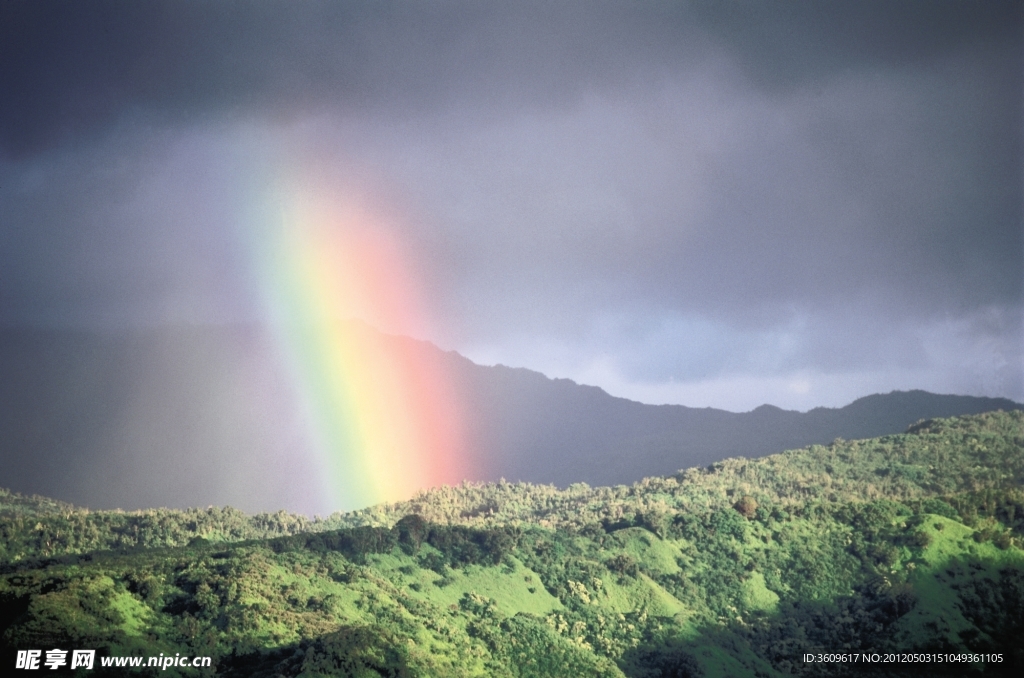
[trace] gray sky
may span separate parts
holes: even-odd
[[[869,393],[912,388],[1024,400],[1024,238],[1022,234],[1022,19],[1017,2],[396,2],[8,2],[0,7],[0,324],[112,328],[260,320],[262,311],[249,253],[260,232],[249,223],[252,207],[283,172],[314,178],[316,186],[381,214],[410,253],[428,322],[382,329],[412,333],[480,361],[529,367],[643,401],[748,410],[764,402],[795,409],[842,405]]]

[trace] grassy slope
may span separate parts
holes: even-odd
[[[626,487],[566,489],[506,483],[440,488],[406,502],[313,522],[283,514],[250,517],[231,510],[90,513],[45,500],[1,495],[0,643],[8,649],[70,645],[109,652],[214,654],[224,675],[357,675],[364,670],[404,670],[406,675],[842,675],[844,666],[807,666],[798,659],[804,652],[909,650],[996,651],[1019,663],[1011,639],[1024,631],[1024,414],[994,414],[924,423],[906,435],[812,447],[758,460],[735,459]],[[414,513],[429,521],[411,532],[395,522]],[[758,507],[745,516],[732,507],[742,495],[753,498]]]

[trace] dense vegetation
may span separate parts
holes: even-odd
[[[0,492],[0,648],[11,663],[18,648],[97,648],[99,655],[213,655],[215,673],[231,676],[628,676],[925,675],[1018,674],[1024,656],[1024,413],[999,413],[919,423],[905,434],[812,447],[756,460],[734,459],[629,486],[593,488],[580,484],[565,489],[516,483],[470,484],[425,492],[411,501],[313,520],[283,513],[252,516],[230,509],[93,513],[53,501]],[[804,653],[999,653],[1003,661],[933,664],[804,663]],[[164,675],[200,673],[171,667]]]

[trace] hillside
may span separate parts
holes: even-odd
[[[1024,661],[1018,641],[1024,630],[1024,413],[998,413],[922,422],[907,433],[800,449],[759,459],[732,459],[627,486],[558,488],[520,483],[472,484],[432,490],[405,502],[312,521],[282,513],[251,516],[229,509],[92,513],[60,503],[8,493],[0,497],[0,645],[11,662],[14,650],[32,647],[97,647],[100,655],[210,655],[217,675],[258,676],[558,676],[1017,675]],[[845,663],[804,662],[806,653],[847,653]],[[897,652],[900,664],[860,660]],[[196,675],[173,667],[160,675]]]
[[[283,373],[271,338],[255,327],[188,328],[116,335],[0,328],[0,483],[21,493],[45,495],[95,508],[230,505],[252,512],[288,509],[309,514],[322,510],[308,499],[316,493],[315,447],[303,419],[303,404]],[[401,346],[400,354],[443,366],[464,405],[470,454],[478,481],[506,480],[565,486],[578,482],[599,485],[629,484],[648,476],[663,475],[737,456],[755,457],[810,445],[899,433],[918,420],[1020,408],[1009,400],[932,394],[919,391],[868,396],[839,409],[819,408],[803,414],[764,406],[746,414],[678,406],[652,406],[614,397],[598,388],[547,377],[525,369],[477,365],[453,352],[445,353],[430,343],[379,334],[363,326],[376,340]]]

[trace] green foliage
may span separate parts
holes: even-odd
[[[519,678],[536,678],[560,676],[622,677],[621,673],[613,663],[599,654],[594,653],[585,640],[569,639],[559,634],[549,625],[528,615],[519,614],[511,618],[484,618],[472,627],[473,634],[483,640],[499,665],[506,667],[510,674]]]
[[[746,518],[750,519],[756,517],[758,505],[754,498],[748,495],[744,495],[734,506],[737,512]]]
[[[370,676],[392,676],[396,678],[409,678],[426,674],[416,670],[412,651],[407,643],[390,629],[380,625],[367,626],[343,626],[337,630],[318,638],[307,652],[301,667],[301,675],[311,678],[318,676],[345,678],[364,678]]]
[[[627,652],[620,661],[620,665],[626,674],[635,678],[660,678],[664,676],[671,676],[675,678],[702,678],[705,674],[698,661],[678,643],[662,642]]]

